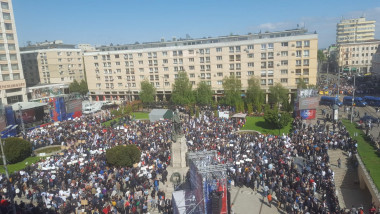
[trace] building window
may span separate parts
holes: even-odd
[[[281,69],[281,74],[284,75],[284,74],[288,74],[288,70],[284,70],[286,69],[282,70]]]
[[[217,68],[220,69],[224,68],[223,67],[222,64],[217,64]]]
[[[195,68],[195,66],[189,66],[189,70],[194,70]]]
[[[309,75],[309,69],[303,69],[303,75]]]
[[[261,62],[261,68],[266,68],[266,62]]]
[[[261,59],[266,59],[266,53],[261,53]]]
[[[254,63],[253,62],[249,62],[248,65],[248,67],[254,67]]]
[[[288,56],[288,51],[281,51],[281,56]]]
[[[223,77],[223,73],[222,72],[218,72],[217,75],[219,77]]]
[[[14,40],[14,35],[12,34],[6,34],[7,41],[8,40]]]
[[[9,8],[9,6],[7,2],[1,2],[1,8],[4,9],[8,10]]]
[[[298,48],[302,47],[302,41],[296,41],[296,47]]]
[[[261,85],[266,85],[266,79],[261,79]]]
[[[232,53],[234,52],[234,47],[229,47],[229,52]]]
[[[235,48],[236,52],[240,52],[241,49],[240,46],[236,46]]]
[[[283,47],[287,47],[288,46],[288,42],[282,42],[281,45]]]
[[[309,50],[304,50],[304,57],[309,57]]]
[[[274,44],[272,43],[268,43],[268,49],[273,49],[274,48]]]
[[[249,45],[248,44],[247,49],[250,50],[254,49],[254,45]]]
[[[250,58],[254,58],[254,54],[252,53],[250,54],[248,54],[247,57]]]
[[[305,40],[304,43],[304,47],[309,47],[310,45],[310,41],[309,40]]]
[[[288,79],[286,78],[281,78],[281,83],[287,83],[288,81]]]
[[[241,70],[241,64],[240,63],[236,63],[236,68],[237,70]]]
[[[234,70],[234,64],[230,64],[229,67],[230,70]]]
[[[268,79],[268,85],[273,85],[273,79]]]
[[[222,48],[216,48],[216,52],[222,52]]]
[[[223,81],[219,80],[217,82],[218,85],[222,85],[223,83]]]
[[[266,50],[266,44],[261,44],[261,50]]]
[[[192,74],[189,74],[190,78],[195,78],[195,74],[194,73],[190,73]]]
[[[268,77],[273,77],[273,71],[268,71],[267,74]]]
[[[297,52],[296,50],[296,57],[301,57],[302,55],[302,51],[298,50]]]
[[[249,76],[253,76],[254,75],[254,71],[248,71],[247,74]]]
[[[10,13],[3,13],[3,19],[6,20],[11,20],[11,18]]]
[[[272,52],[268,52],[268,59],[273,59],[274,57],[274,53]]]
[[[230,55],[229,57],[229,61],[234,61],[234,55]]]
[[[216,57],[218,61],[222,60],[222,56],[216,56]]]
[[[5,23],[5,30],[12,30],[12,24],[10,23]]]
[[[301,66],[302,63],[301,62],[303,61],[299,60],[296,60],[296,66]]]
[[[261,71],[261,77],[266,77],[266,71]]]
[[[303,78],[303,81],[307,84],[309,84],[309,78]]]
[[[288,65],[288,60],[282,60],[281,63],[281,65]]]
[[[303,62],[304,65],[307,66],[309,65],[309,59],[304,59]]]
[[[301,75],[301,69],[296,69],[296,75]]]
[[[189,62],[194,62],[194,58],[189,58]]]

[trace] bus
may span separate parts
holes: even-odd
[[[343,105],[343,103],[336,97],[322,96],[320,100],[320,103],[318,104],[322,105],[326,105],[331,106],[335,104],[339,106],[339,107]]]
[[[367,104],[365,100],[363,98],[359,97],[355,97],[354,100],[354,105],[359,107],[363,107],[367,106]],[[353,105],[352,104],[352,101],[353,97],[349,96],[345,96],[343,99],[343,104],[349,106]]]
[[[376,107],[380,107],[380,97],[369,96],[365,96],[363,97],[365,101],[366,101],[368,105]]]

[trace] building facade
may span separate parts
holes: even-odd
[[[353,72],[365,74],[371,72],[372,72],[372,60],[373,56],[376,52],[380,44],[380,40],[373,40],[373,41],[357,43],[347,43],[339,45],[339,49],[338,64],[344,72]]]
[[[39,84],[43,84],[60,83],[69,84],[76,80],[79,82],[82,80],[85,80],[85,75],[83,59],[83,53],[81,49],[39,49],[41,50],[23,51],[21,53],[21,57],[24,69],[24,73],[26,82],[28,86],[33,86]]]
[[[356,19],[344,19],[340,21],[341,22],[337,24],[337,29],[336,40],[337,44],[362,42],[374,40],[375,32],[375,25],[376,21],[370,21],[363,17],[360,18]]]
[[[11,0],[1,0],[0,3],[1,21],[0,28],[1,28],[0,39],[0,104],[10,104],[18,102],[26,101],[26,86],[24,78],[20,55],[15,22],[13,11],[12,2]]]
[[[270,86],[279,82],[291,92],[296,90],[298,81],[302,79],[309,84],[315,85],[317,73],[317,60],[318,38],[317,34],[308,34],[304,28],[286,31],[269,33],[251,34],[239,36],[232,36],[198,39],[188,39],[129,45],[122,46],[122,50],[114,49],[119,47],[112,46],[112,51],[108,51],[110,47],[101,47],[103,51],[83,53],[86,70],[89,90],[93,100],[113,100],[117,99],[126,100],[136,99],[140,90],[140,82],[146,79],[156,88],[158,100],[162,100],[170,95],[174,83],[179,71],[186,71],[194,89],[200,81],[204,81],[211,86],[215,97],[223,95],[223,78],[233,75],[241,79],[243,92],[247,89],[248,81],[251,77],[259,78],[263,89],[268,90]]]
[[[372,66],[373,70],[372,70],[374,74],[375,75],[380,77],[380,45],[379,45],[376,52],[373,56],[372,61]]]

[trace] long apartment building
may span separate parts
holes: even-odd
[[[356,19],[344,19],[340,21],[341,22],[337,24],[337,28],[336,39],[337,44],[350,43],[354,43],[374,40],[375,32],[375,25],[376,21],[369,20],[365,20],[367,19],[363,17]]]
[[[12,2],[11,0],[0,0],[0,21],[0,31],[1,29],[0,38],[0,104],[6,105],[27,100],[26,95],[26,86],[24,78],[20,55],[15,22],[13,11]]]
[[[25,79],[28,87],[33,86],[39,84],[43,84],[60,83],[69,84],[76,80],[79,82],[85,79],[85,75],[83,59],[83,51],[80,49],[75,49],[74,46],[67,46],[67,48],[59,48],[47,49],[43,47],[37,48],[28,47],[32,50],[26,51],[22,51],[21,54],[24,71]]]
[[[84,60],[86,69],[89,91],[93,100],[113,99],[130,100],[136,99],[140,90],[140,82],[147,79],[156,87],[158,100],[162,100],[170,95],[174,83],[179,71],[186,71],[194,88],[199,82],[204,81],[211,86],[215,97],[223,95],[223,78],[233,75],[241,79],[243,92],[247,89],[248,81],[251,77],[259,78],[263,89],[268,90],[270,86],[279,82],[291,92],[296,90],[298,81],[302,79],[309,84],[316,85],[318,34],[309,34],[304,28],[279,32],[265,33],[197,39],[185,39],[129,45],[118,47],[101,47],[100,51],[84,53]]]
[[[373,68],[372,67],[372,60],[373,56],[376,52],[380,44],[380,40],[374,40],[372,41],[356,43],[347,43],[338,45],[339,49],[338,64],[344,72],[367,73],[372,72]]]

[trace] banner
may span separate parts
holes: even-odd
[[[299,89],[297,93],[297,99],[304,98],[314,97],[318,97],[318,90],[312,89]]]
[[[315,119],[316,115],[316,109],[310,109],[306,110],[300,110],[300,115],[302,119],[307,119],[305,120],[311,119]]]
[[[319,105],[319,97],[310,97],[306,98],[300,98],[299,101],[299,105],[297,109],[300,110],[314,109],[315,108]]]

